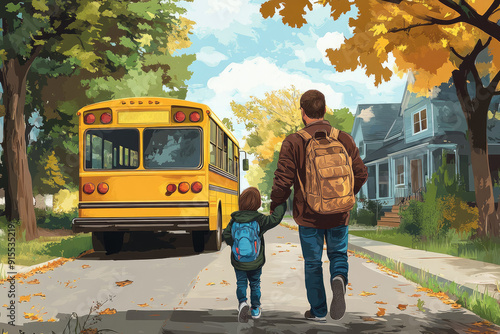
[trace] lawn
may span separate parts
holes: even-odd
[[[48,261],[58,257],[63,257],[67,258],[76,257],[86,250],[92,249],[91,234],[87,233],[85,234],[79,234],[72,236],[63,236],[43,237],[30,241],[16,241],[15,246],[15,265],[30,266]],[[8,263],[7,248],[8,243],[5,236],[0,237],[0,263]]]
[[[462,235],[455,233],[451,234],[445,239],[437,240],[421,241],[413,239],[411,235],[401,233],[396,229],[387,229],[389,230],[365,231],[350,231],[351,234],[357,236],[401,246],[434,252],[448,254],[454,256],[482,261],[500,265],[500,257],[497,256],[500,254],[500,239],[490,239],[486,241],[473,240],[469,240],[470,235],[466,234]]]

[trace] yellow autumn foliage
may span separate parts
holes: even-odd
[[[472,230],[478,228],[479,213],[477,207],[471,207],[465,202],[453,195],[449,195],[438,199],[439,205],[442,209],[442,219],[441,224],[448,222],[452,228],[458,232],[459,234],[468,233]]]

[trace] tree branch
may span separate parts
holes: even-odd
[[[493,92],[495,91],[497,86],[500,81],[500,71],[496,73],[496,74],[490,83],[487,88],[488,90]]]
[[[460,59],[463,61],[467,60],[466,59],[466,57],[462,56],[452,47],[450,47],[450,49],[452,52],[453,53]]]
[[[487,19],[497,10],[500,5],[500,0],[494,0],[493,2],[488,9],[483,15],[483,18]]]
[[[414,24],[404,28],[393,28],[388,30],[388,32],[393,33],[399,32],[402,31],[407,31],[407,32],[414,28],[425,26],[436,25],[450,25],[464,21],[463,20],[460,16],[456,18],[451,20],[443,20],[430,17],[421,18],[421,19],[429,22],[424,23],[420,23]]]
[[[500,91],[496,91],[492,94],[495,95],[500,95]]]

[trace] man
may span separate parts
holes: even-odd
[[[280,153],[271,194],[271,212],[280,204],[286,201],[291,192],[290,186],[294,186],[293,210],[293,218],[299,226],[299,233],[303,256],[305,263],[305,282],[310,309],[305,312],[305,318],[320,322],[326,322],[327,306],[322,270],[322,257],[324,241],[326,240],[327,254],[330,261],[330,283],[333,293],[333,299],[330,306],[330,316],[335,320],[341,319],[345,312],[345,288],[348,282],[348,271],[347,252],[349,211],[330,214],[321,214],[311,209],[304,197],[304,192],[303,188],[307,187],[306,180],[306,146],[309,141],[303,138],[304,133],[295,133],[288,136],[283,142]],[[304,130],[313,138],[317,131],[331,133],[332,128],[328,121],[324,120],[324,115],[326,111],[325,98],[323,94],[316,90],[309,90],[302,95],[300,101],[303,122],[305,126]],[[366,181],[368,176],[367,169],[359,155],[359,151],[350,135],[340,130],[337,139],[343,146],[352,160],[352,168],[354,176],[354,194],[358,193],[361,187]]]

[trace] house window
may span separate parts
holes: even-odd
[[[404,185],[405,174],[404,173],[404,158],[399,158],[395,160],[396,184],[397,185]]]
[[[360,141],[358,145],[359,153],[360,155],[364,155],[364,141]]]
[[[413,133],[416,134],[423,131],[427,129],[427,120],[426,109],[423,109],[413,114]]]
[[[389,197],[388,196],[389,184],[389,180],[388,163],[384,163],[379,165],[379,198]]]

